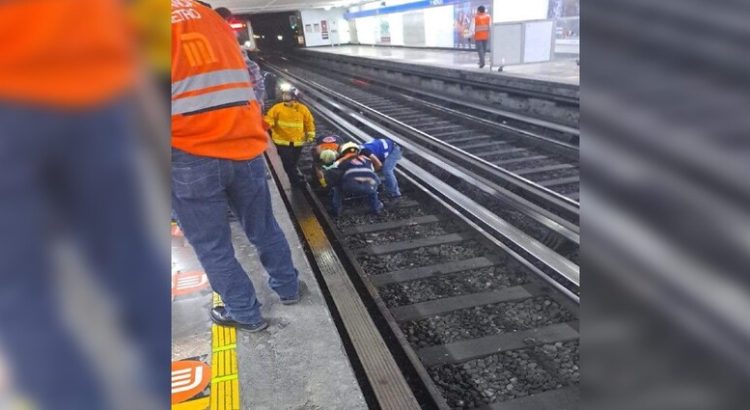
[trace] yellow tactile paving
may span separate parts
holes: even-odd
[[[237,360],[236,355],[236,329],[231,327],[227,327],[212,325],[212,353],[211,410],[240,410],[240,403]],[[214,294],[214,306],[223,304],[218,294]]]
[[[211,385],[210,396],[172,405],[172,410],[240,410],[240,399],[238,375],[238,364],[236,352],[236,328],[220,326],[212,324]],[[220,297],[214,293],[213,302],[214,306],[222,304]]]

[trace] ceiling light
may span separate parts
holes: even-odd
[[[277,38],[280,42],[281,41],[283,40],[283,36],[282,35],[278,35]]]

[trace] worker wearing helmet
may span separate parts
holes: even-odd
[[[394,171],[397,163],[402,156],[400,147],[391,140],[386,138],[381,139],[375,139],[363,144],[361,154],[369,158],[373,163],[376,171],[382,171],[384,179],[385,192],[387,197],[391,199],[399,198],[401,195],[396,177]]]
[[[340,216],[342,209],[343,195],[365,196],[369,205],[371,212],[377,215],[381,212],[384,206],[378,197],[378,188],[380,181],[374,170],[373,165],[370,159],[360,154],[360,147],[355,143],[349,142],[340,146],[339,158],[326,173],[326,177],[330,182],[332,190],[332,215],[336,217]]]
[[[313,116],[307,107],[297,100],[297,90],[289,84],[282,84],[281,88],[282,94],[282,102],[276,104],[269,109],[264,119],[271,131],[273,141],[288,177],[293,184],[298,184],[302,182],[297,166],[303,145],[315,139],[315,128]]]
[[[339,146],[343,143],[343,139],[337,135],[326,135],[316,138],[315,145],[311,151],[313,162],[313,171],[321,187],[326,188],[327,184],[322,166],[330,166],[337,159]]]

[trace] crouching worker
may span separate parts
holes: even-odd
[[[332,189],[332,215],[336,217],[340,216],[342,209],[343,195],[365,196],[372,213],[378,214],[382,211],[383,206],[378,197],[378,188],[380,181],[369,158],[359,154],[360,149],[356,143],[348,142],[341,146],[339,159],[326,171],[326,178],[329,182]]]
[[[384,184],[386,197],[390,199],[399,198],[401,195],[396,177],[394,172],[397,162],[402,158],[401,150],[399,146],[389,139],[375,139],[362,145],[361,154],[367,157],[372,161],[375,171],[382,171],[384,179]]]
[[[334,163],[337,158],[340,145],[343,143],[343,139],[337,135],[328,135],[319,137],[315,140],[315,145],[311,151],[313,162],[313,172],[319,184],[322,188],[326,188],[328,184],[325,177],[324,166],[329,166]]]

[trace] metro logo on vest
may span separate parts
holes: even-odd
[[[252,88],[252,82],[239,45],[231,28],[215,11],[192,0],[172,0],[172,34],[174,44],[172,48],[172,146],[194,155],[235,160],[248,160],[256,157],[264,151],[267,146],[268,135],[263,125],[259,104]]]

